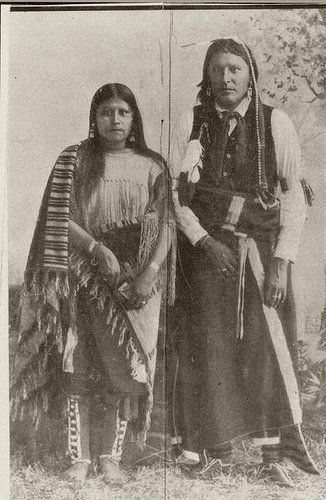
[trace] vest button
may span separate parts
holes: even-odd
[[[229,160],[231,158],[231,154],[229,153],[227,153],[226,156]]]
[[[228,174],[225,170],[222,174],[224,178],[225,176],[225,179],[228,175]]]

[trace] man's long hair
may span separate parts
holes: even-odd
[[[244,42],[236,38],[219,38],[211,43],[206,53],[203,68],[203,74],[202,81],[197,85],[200,89],[197,96],[198,100],[203,106],[207,113],[215,107],[213,93],[210,88],[211,84],[209,76],[209,64],[212,58],[215,53],[230,53],[240,57],[247,63],[250,73],[250,80],[252,88],[252,101],[255,108],[255,121],[256,135],[258,181],[256,189],[258,195],[266,200],[269,198],[268,185],[266,178],[265,165],[265,156],[264,152],[265,144],[265,128],[263,110],[258,91],[257,81],[258,77],[258,70],[256,62],[250,49]]]

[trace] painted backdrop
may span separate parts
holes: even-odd
[[[92,96],[98,87],[110,81],[119,81],[131,87],[137,97],[144,121],[146,139],[149,146],[167,157],[169,128],[174,126],[183,110],[195,103],[196,85],[201,79],[202,64],[208,41],[223,35],[236,34],[248,42],[253,49],[261,70],[260,84],[268,103],[282,106],[294,120],[302,142],[308,178],[314,186],[317,198],[306,225],[296,273],[297,292],[301,297],[303,322],[306,314],[319,315],[325,303],[325,225],[326,169],[325,99],[316,99],[311,103],[305,98],[303,89],[289,91],[290,98],[283,102],[280,94],[271,91],[274,84],[271,75],[282,75],[284,70],[276,44],[281,16],[285,32],[298,26],[297,11],[256,10],[190,10],[169,12],[144,10],[137,11],[11,12],[9,19],[8,159],[9,197],[9,284],[20,284],[43,190],[50,170],[57,156],[67,146],[87,137],[89,107]],[[266,58],[262,41],[264,36],[272,57]],[[169,45],[172,53],[169,61]]]

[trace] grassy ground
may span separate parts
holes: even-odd
[[[248,443],[242,444],[237,448],[235,455],[241,466],[234,467],[229,476],[218,476],[211,480],[190,479],[168,459],[165,460],[158,440],[152,439],[144,454],[137,453],[130,445],[125,454],[125,466],[128,471],[129,483],[123,489],[113,489],[104,484],[100,476],[93,473],[83,485],[67,483],[60,478],[60,474],[67,466],[67,461],[61,452],[66,448],[66,428],[60,420],[45,423],[38,433],[39,442],[35,444],[33,430],[27,426],[25,421],[12,428],[11,439],[12,456],[11,477],[11,500],[43,500],[47,499],[60,500],[142,499],[234,499],[238,500],[251,499],[263,500],[267,499],[326,500],[326,444],[322,444],[326,434],[326,390],[325,380],[322,391],[320,381],[314,374],[319,374],[317,369],[319,365],[309,362],[308,367],[301,368],[305,381],[315,381],[316,388],[309,382],[307,392],[308,396],[313,388],[311,402],[305,400],[304,419],[306,426],[309,430],[308,443],[312,455],[321,471],[321,476],[312,476],[302,473],[296,479],[296,488],[288,491],[258,479],[255,465],[260,462],[259,452]],[[17,309],[19,289],[11,293],[11,320],[10,351],[12,357],[16,340],[16,319],[13,314]],[[159,404],[161,398],[157,396],[153,414],[152,432],[162,432],[163,410]],[[136,461],[137,469],[131,467]]]
[[[33,465],[22,465],[21,460],[17,455],[13,458],[11,480],[11,498],[17,500],[25,500],[30,499],[37,500],[50,499],[65,500],[76,499],[81,500],[122,499],[222,499],[272,499],[321,500],[326,498],[326,445],[309,441],[309,447],[321,471],[321,476],[313,476],[302,473],[298,473],[296,477],[296,487],[290,490],[284,489],[257,478],[257,464],[259,460],[259,454],[252,446],[243,444],[238,447],[236,455],[241,464],[233,469],[229,475],[217,476],[213,479],[209,480],[190,479],[168,459],[164,463],[161,452],[155,448],[147,447],[147,458],[138,459],[138,469],[128,469],[129,481],[123,488],[112,488],[105,484],[99,475],[92,473],[84,484],[68,483],[60,478],[60,473],[66,464],[52,456],[43,457],[42,466],[39,462]]]

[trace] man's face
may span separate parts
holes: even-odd
[[[220,106],[233,111],[243,99],[247,93],[250,81],[250,73],[248,65],[243,58],[234,54],[225,52],[216,52],[212,57],[209,63],[208,70],[211,86],[215,100]]]

